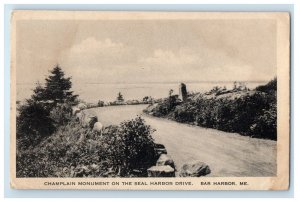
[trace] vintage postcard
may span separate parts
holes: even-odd
[[[290,13],[277,12],[135,12],[61,11],[19,11],[12,12],[11,21],[11,141],[10,166],[11,187],[15,189],[88,189],[111,190],[285,190],[289,188],[290,84]]]

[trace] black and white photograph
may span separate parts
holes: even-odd
[[[289,13],[270,13],[130,12],[15,11],[12,15],[11,90],[11,151],[13,188],[55,188],[58,180],[71,189],[85,186],[94,189],[243,189],[287,189],[289,177]],[[128,180],[135,183],[136,187],[124,187],[120,181],[119,187],[105,186],[111,180]],[[104,187],[92,187],[96,181]],[[43,184],[36,184],[41,179]]]

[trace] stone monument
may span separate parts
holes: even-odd
[[[182,99],[180,100],[185,101],[187,98],[187,92],[186,85],[183,83],[181,83],[179,87],[179,99]]]

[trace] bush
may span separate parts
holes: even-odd
[[[104,102],[104,101],[99,100],[97,104],[98,107],[103,107],[105,103]]]
[[[72,109],[70,104],[66,103],[62,104],[59,104],[52,109],[50,113],[50,117],[53,121],[56,128],[58,128],[60,126],[65,125],[73,119],[72,113]]]
[[[251,125],[250,130],[251,130],[251,134],[253,134],[253,137],[262,138],[267,137],[271,139],[277,140],[277,109],[275,104],[271,104],[271,105],[270,109],[266,110],[263,110],[263,112],[260,116],[256,117],[256,118],[253,125]]]
[[[163,101],[158,103],[157,106],[150,108],[145,112],[160,117],[167,117],[179,122],[186,123],[190,123],[205,127],[217,129],[230,132],[234,132],[253,137],[264,138],[276,140],[277,138],[277,119],[276,78],[263,86],[258,86],[255,91],[250,92],[244,87],[236,86],[235,91],[230,92],[229,96],[218,96],[220,88],[216,87],[212,89],[209,93],[204,94],[192,95],[184,102],[180,103],[175,101],[171,108],[169,97]]]
[[[122,145],[124,146],[120,156],[125,156],[122,159],[122,169],[121,176],[132,174],[134,170],[138,170],[142,172],[140,173],[146,174],[146,170],[150,167],[155,164],[156,160],[156,156],[154,148],[155,147],[154,142],[151,136],[152,130],[149,125],[146,125],[144,121],[141,117],[137,117],[136,119],[124,122],[120,125],[118,133],[120,134],[120,140]]]
[[[172,95],[167,98],[161,101],[160,102],[157,106],[157,107],[152,110],[154,116],[158,116],[159,117],[168,115],[171,111],[172,112],[179,103],[176,96],[174,95]]]
[[[256,88],[257,91],[259,91],[271,94],[272,93],[276,92],[277,90],[277,78],[275,77],[274,79],[269,82],[265,85],[261,85],[257,87]]]
[[[151,135],[152,130],[149,126],[145,124],[143,119],[137,117],[136,119],[124,122],[119,126],[112,126],[106,127],[101,135],[89,129],[82,128],[78,123],[72,120],[66,125],[60,126],[58,130],[52,135],[45,139],[34,148],[21,151],[17,153],[17,177],[112,177],[117,176],[121,177],[138,176],[146,176],[146,169],[155,164],[157,158],[154,149],[154,144]]]
[[[195,120],[196,119],[194,109],[195,111],[195,107],[193,105],[183,104],[184,105],[180,105],[176,106],[175,110],[174,111],[174,119],[179,122],[185,123],[193,123]]]
[[[197,110],[195,110],[196,121],[197,125],[207,127],[214,128],[225,131],[232,132],[237,132],[243,135],[248,135],[248,136],[272,139],[276,139],[276,124],[263,124],[263,120],[266,122],[267,117],[272,117],[272,120],[277,119],[276,110],[268,111],[273,107],[271,106],[276,106],[275,100],[273,96],[259,92],[257,92],[252,95],[247,95],[234,99],[226,98],[222,98],[218,99],[214,98],[208,99],[204,98],[198,99]]]
[[[17,137],[18,147],[26,147],[33,146],[37,144],[44,138],[50,135],[54,132],[56,128],[55,129],[54,121],[50,118],[50,114],[47,108],[42,104],[38,102],[31,100],[27,100],[25,104],[18,109],[19,113],[17,117]]]

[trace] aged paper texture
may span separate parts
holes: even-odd
[[[13,12],[11,18],[11,136],[10,165],[11,187],[15,189],[90,189],[113,190],[285,190],[289,188],[290,82],[290,13],[278,12],[144,12],[40,11],[17,11]]]

